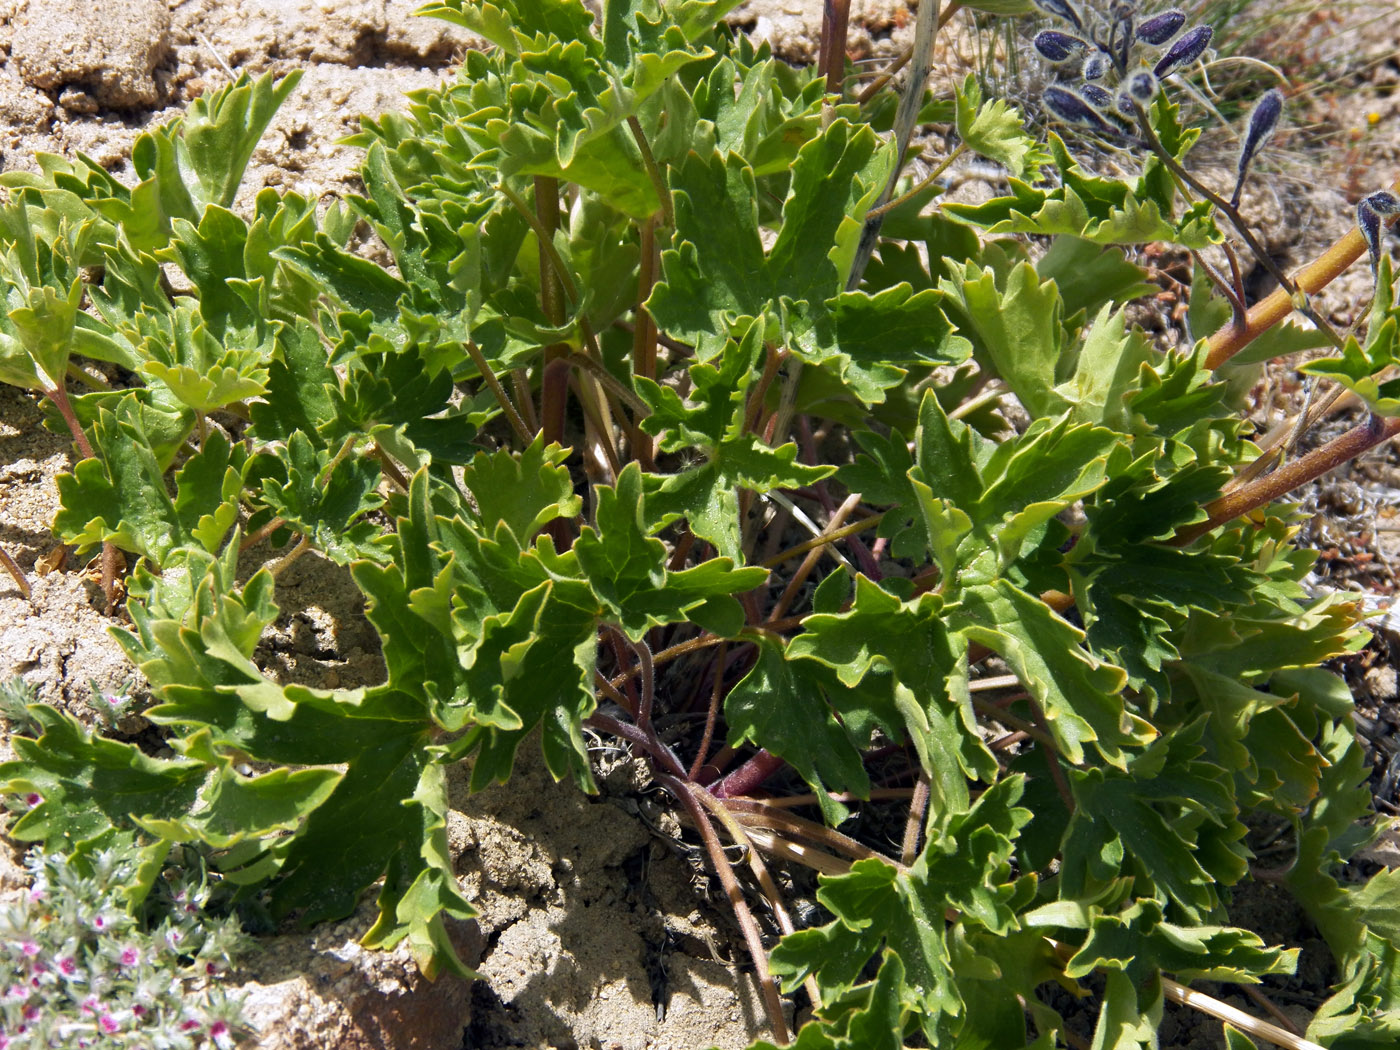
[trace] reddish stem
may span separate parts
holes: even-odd
[[[1208,520],[1180,531],[1171,542],[1176,546],[1185,546],[1217,527],[1267,504],[1300,486],[1314,480],[1400,433],[1400,419],[1372,415],[1369,420],[1303,456],[1258,479],[1225,494],[1205,506]]]
[[[723,683],[727,651],[727,643],[721,643],[714,665],[714,680],[711,695],[711,699],[701,742],[697,750],[696,756],[689,772],[690,779],[698,781],[705,766],[723,697]]]
[[[97,459],[92,446],[78,420],[64,387],[60,384],[43,392],[53,402],[68,427],[83,458]],[[105,613],[110,616],[114,611],[116,602],[118,558],[117,549],[109,540],[102,543],[102,587],[106,602]]]
[[[555,328],[562,326],[566,315],[562,279],[552,263],[551,243],[545,243],[558,227],[560,217],[558,180],[538,175],[534,180],[536,215],[539,221],[541,302],[544,315]],[[545,348],[543,373],[541,381],[541,405],[540,414],[545,443],[563,443],[568,384],[569,367],[562,359],[568,356],[569,348],[566,344],[555,344]]]
[[[12,577],[23,597],[27,600],[32,597],[32,590],[26,576],[18,565],[4,548],[0,546],[0,563]]]
[[[766,750],[760,751],[717,783],[712,791],[713,796],[721,799],[750,795],[786,764],[784,760]]]
[[[850,0],[825,0],[823,7],[823,19],[819,60],[819,69],[826,76],[828,94],[841,95],[843,90],[850,8]]]
[[[759,929],[732,868],[704,809],[690,787],[677,778],[660,773],[656,779],[685,806],[702,839],[714,869],[725,891],[742,932],[753,964],[775,1039],[779,1044],[787,1044],[789,1038],[776,983],[768,969],[767,960]]]

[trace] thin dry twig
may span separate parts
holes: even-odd
[[[1164,992],[1167,998],[1228,1023],[1250,1036],[1263,1039],[1287,1050],[1325,1050],[1320,1044],[1288,1032],[1277,1025],[1259,1019],[1215,998],[1190,988],[1169,978],[1163,977]]]
[[[0,546],[0,563],[9,573],[18,587],[23,597],[27,600],[32,599],[32,590],[27,578],[19,566],[4,548]]]

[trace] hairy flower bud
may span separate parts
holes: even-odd
[[[1051,63],[1062,63],[1083,54],[1090,46],[1087,41],[1075,35],[1053,30],[1044,30],[1036,35],[1033,41],[1033,45],[1039,54]]]
[[[1163,78],[1180,67],[1195,61],[1201,56],[1209,45],[1213,34],[1213,28],[1207,24],[1192,29],[1180,36],[1154,68],[1153,73],[1159,78]]]
[[[1111,67],[1111,58],[1102,51],[1095,51],[1085,59],[1081,72],[1084,79],[1090,81],[1101,79],[1106,75]]]
[[[1143,70],[1133,73],[1126,81],[1127,92],[1136,102],[1147,105],[1154,99],[1160,89],[1160,81],[1151,73]]]
[[[1042,97],[1046,106],[1056,117],[1068,124],[1091,129],[1102,132],[1113,130],[1104,118],[1084,96],[1058,86],[1046,87]]]
[[[1186,20],[1186,15],[1180,10],[1172,9],[1154,16],[1137,25],[1136,34],[1138,40],[1153,46],[1163,46],[1182,29]]]
[[[1400,198],[1386,191],[1378,191],[1362,199],[1357,206],[1357,223],[1369,249],[1373,274],[1377,269],[1381,248],[1381,239],[1386,220],[1391,219],[1400,214]]]
[[[1083,29],[1083,24],[1076,10],[1070,0],[1032,0],[1035,6],[1046,14],[1063,19],[1079,29]]]
[[[1241,150],[1237,167],[1237,181],[1231,201],[1232,206],[1237,207],[1250,163],[1276,128],[1282,111],[1283,97],[1279,90],[1271,89],[1261,98],[1252,111],[1248,122],[1246,135]]]
[[[1079,95],[1094,107],[1103,108],[1110,106],[1113,102],[1113,97],[1109,91],[1096,84],[1085,84],[1080,88]]]

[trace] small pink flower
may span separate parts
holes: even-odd
[[[59,959],[57,964],[60,972],[66,976],[71,976],[76,973],[77,969],[76,961],[69,957],[64,957]]]
[[[35,942],[31,940],[24,940],[20,946],[24,955],[32,958],[38,955],[40,951],[40,946]]]
[[[121,1025],[113,1015],[109,1013],[103,1013],[99,1019],[99,1025],[103,1032],[110,1035],[118,1033],[121,1029]]]
[[[23,1015],[25,1020],[31,1022],[37,1021],[41,1015],[41,1009],[36,1005],[30,1005],[25,1008]]]
[[[25,795],[25,801],[29,808],[33,808],[39,805],[43,800],[43,796],[36,792],[31,792]]]
[[[103,915],[99,914],[92,919],[92,925],[95,930],[101,931],[105,929],[108,924],[106,919]]]
[[[36,885],[30,890],[29,899],[33,902],[39,902],[43,900],[45,896],[45,892],[42,887]],[[1,1046],[0,1050],[4,1050]]]
[[[83,1000],[80,1006],[81,1013],[85,1016],[90,1016],[96,1013],[101,1006],[100,1001],[94,994]]]
[[[229,1026],[224,1020],[217,1020],[211,1026],[209,1032],[211,1036],[216,1039],[228,1035],[229,1031]]]
[[[10,986],[5,995],[6,999],[18,1001],[22,1001],[28,998],[29,992],[27,988],[21,984],[15,984]]]
[[[219,969],[214,963],[210,962],[205,965],[206,974],[210,976],[218,975]]]
[[[123,949],[120,955],[120,961],[122,965],[127,967],[134,966],[140,961],[140,953],[133,947],[128,947]]]
[[[191,1019],[185,1021],[180,1024],[180,1031],[185,1032],[189,1032],[197,1030],[201,1027],[201,1022]]]

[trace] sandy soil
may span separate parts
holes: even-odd
[[[308,936],[286,938],[244,973],[268,1047],[570,1047],[659,1048],[742,1047],[762,1031],[761,1011],[717,889],[644,790],[644,779],[624,755],[603,756],[603,795],[586,799],[523,762],[511,785],[474,796],[458,791],[450,831],[460,876],[483,912],[477,929],[460,932],[486,979],[472,987],[424,989],[401,954],[371,960],[352,943],[369,923],[366,913]],[[244,196],[268,185],[316,197],[357,190],[358,152],[335,143],[358,128],[356,116],[398,106],[402,92],[437,83],[472,39],[443,23],[410,18],[410,0],[27,0],[0,0],[0,168],[33,168],[35,151],[88,155],[119,175],[139,131],[177,115],[191,99],[237,72],[306,70],[305,78],[256,152]],[[70,442],[43,429],[32,397],[0,385],[0,541],[35,582],[30,602],[0,578],[0,676],[21,675],[47,700],[89,718],[90,685],[119,688],[132,674],[106,627],[94,581],[83,566],[70,563],[39,575],[56,546],[48,527],[58,505],[54,477],[72,466]],[[1276,248],[1287,263],[1299,262],[1345,227],[1351,200],[1388,182],[1400,157],[1400,65],[1393,57],[1394,17],[1381,35],[1328,27],[1319,48],[1336,53],[1340,102],[1319,94],[1313,110],[1334,146],[1308,156],[1275,158],[1285,176],[1270,182]],[[380,674],[376,641],[347,574],[310,555],[278,581],[286,609],[258,653],[265,667],[286,679],[346,687]],[[1390,497],[1400,486],[1400,457],[1378,452],[1342,482],[1309,495],[1319,510],[1312,533],[1330,553],[1319,569],[1324,582],[1391,594],[1396,532],[1384,532]],[[731,18],[794,61],[811,60],[820,26],[820,0],[752,0]],[[912,18],[897,0],[856,0],[852,54],[874,56],[895,53],[912,33]],[[1374,719],[1386,719],[1395,705],[1395,673],[1379,648],[1351,671]],[[1172,1015],[1162,1046],[1183,1049],[1219,1045],[1219,1028]],[[1298,383],[1285,373],[1260,390],[1261,419],[1296,402]],[[1343,322],[1366,291],[1349,280],[1324,303]],[[369,1021],[345,1005],[366,989],[373,990]],[[1306,947],[1310,934],[1295,923],[1278,934]],[[1285,927],[1276,905],[1265,901],[1260,914]],[[1326,986],[1323,966],[1309,994]]]

